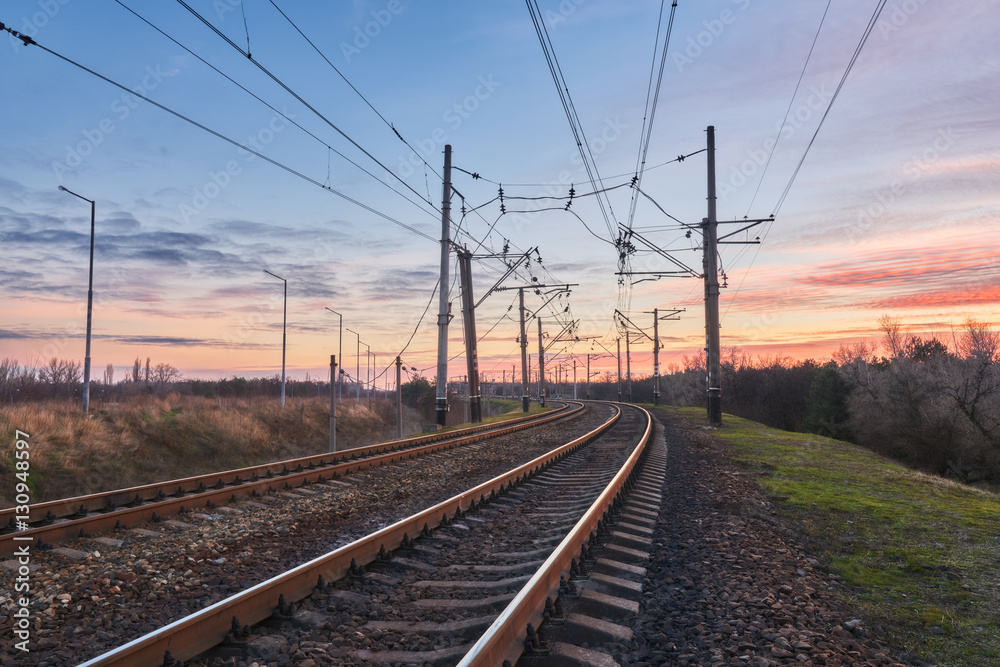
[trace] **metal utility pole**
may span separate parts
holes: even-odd
[[[589,400],[590,398],[590,377],[591,379],[590,364],[591,355],[589,352],[587,355],[587,369],[586,392],[586,399]]]
[[[652,338],[653,348],[654,369],[653,378],[654,382],[653,391],[653,401],[654,405],[658,405],[659,395],[660,395],[659,386],[660,377],[658,355],[660,348],[658,333],[658,322],[661,320],[679,320],[678,314],[685,311],[687,309],[672,309],[666,314],[660,317],[659,309],[655,309],[651,312],[646,310],[645,313],[653,315],[653,327],[654,333]]]
[[[658,354],[659,350],[658,327],[658,309],[654,308],[653,314],[654,318],[653,353],[654,366],[653,379],[653,402],[654,406],[658,405],[659,397],[659,371]]]
[[[720,290],[718,278],[717,255],[717,230],[715,156],[715,141],[714,126],[707,126],[707,187],[708,216],[703,222],[704,275],[706,327],[707,409],[709,423],[713,425],[722,425],[721,397],[720,323],[718,302]]]
[[[337,394],[335,380],[337,376],[337,368],[336,355],[331,355],[330,360],[330,375],[331,379],[330,396],[329,452],[336,452],[336,396]]]
[[[284,285],[283,316],[282,347],[282,363],[281,386],[281,391],[280,402],[283,407],[285,404],[285,390],[286,376],[285,372],[286,350],[286,333],[287,311],[287,280],[267,270],[262,270],[266,273],[283,281]]]
[[[402,439],[402,412],[401,389],[401,359],[398,355],[395,362],[396,368],[396,373],[397,423],[397,439]]]
[[[577,400],[577,371],[576,373],[577,365],[577,361],[574,355],[573,362],[573,398]]]
[[[436,422],[441,428],[446,425],[448,406],[447,398],[448,342],[448,326],[450,319],[450,311],[448,299],[449,277],[450,218],[452,151],[451,144],[445,144],[444,151],[443,188],[442,205],[442,222],[439,307],[438,324],[438,352],[436,386]]]
[[[339,316],[339,329],[338,358],[343,362],[342,344],[343,322],[343,315],[327,307],[325,309]],[[337,398],[338,402],[342,402],[342,373],[336,380],[338,384],[337,393]]]
[[[88,414],[89,406],[90,373],[91,367],[91,342],[93,299],[93,276],[95,232],[95,200],[90,200],[60,185],[59,190],[64,191],[91,204],[90,254],[89,259],[89,273],[86,334],[83,387],[82,391],[82,414]]]
[[[370,359],[371,355],[370,346],[366,343],[366,380],[365,384],[366,390],[366,402],[370,403],[371,395],[371,389],[370,378],[371,374],[369,370],[370,364]]]
[[[471,267],[472,253],[467,250],[455,250],[457,254],[462,297],[462,309],[466,350],[468,376],[468,397],[472,423],[478,423],[482,421],[481,399],[479,381],[477,345],[475,319],[475,302],[473,297]]]
[[[525,321],[524,288],[519,288],[519,295],[520,323],[520,342],[522,366],[521,381],[522,379],[522,406],[524,414],[529,411],[529,385],[528,370],[527,343]]]
[[[632,402],[632,385],[630,365],[630,337],[629,332],[626,331],[626,401],[630,403]]]
[[[538,355],[539,373],[539,401],[541,406],[545,407],[545,381],[544,358],[544,347],[542,335],[542,322],[540,317],[538,317],[538,333],[539,351]]]
[[[617,387],[618,401],[622,402],[622,385],[621,360],[620,337],[616,339],[617,349]]]
[[[355,381],[356,387],[356,403],[360,403],[360,336],[358,332],[348,329],[347,330],[348,332],[353,333],[357,336],[357,345],[356,358],[357,364]]]

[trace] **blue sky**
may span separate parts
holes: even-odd
[[[700,280],[666,278],[619,288],[616,250],[594,198],[576,198],[571,210],[501,214],[496,182],[503,183],[507,212],[545,204],[512,198],[591,191],[525,3],[190,1],[193,9],[267,68],[331,122],[324,121],[276,84],[179,3],[123,3],[286,115],[280,116],[111,0],[4,2],[0,21],[55,51],[305,175],[311,184],[41,50],[5,35],[0,54],[5,92],[0,140],[0,236],[7,260],[0,272],[0,354],[32,365],[53,356],[82,359],[90,214],[86,203],[57,190],[59,184],[98,202],[93,367],[128,366],[136,356],[174,364],[188,377],[272,374],[280,369],[281,283],[263,273],[265,268],[288,279],[289,369],[293,376],[320,375],[337,343],[336,309],[384,363],[404,348],[432,295],[440,261],[438,244],[324,190],[324,184],[435,239],[440,235],[442,145],[452,144],[458,170],[453,215],[458,241],[487,251],[540,249],[530,275],[580,286],[542,310],[543,323],[578,318],[580,335],[614,346],[616,306],[644,327],[653,308],[687,308],[680,321],[661,323],[665,365],[698,353],[704,336]],[[827,357],[842,343],[871,335],[879,315],[892,314],[916,331],[945,333],[969,316],[996,322],[1000,298],[1000,257],[994,237],[1000,161],[1000,58],[992,22],[1000,2],[888,2],[771,225],[758,228],[763,244],[723,246],[723,342],[758,354]],[[704,148],[706,125],[716,127],[720,219],[769,216],[774,210],[832,97],[878,2],[857,0],[832,3],[794,99],[792,95],[828,2],[719,0],[678,4],[641,188],[672,216],[696,224],[705,214],[705,153],[678,163],[656,166]],[[624,186],[608,194],[616,222],[627,223],[660,8],[659,2],[538,1],[604,186]],[[509,370],[517,357],[511,291],[490,295],[477,312],[483,371]],[[633,227],[692,267],[700,268],[700,249],[644,197],[637,204]],[[436,298],[404,354],[406,364],[423,369],[434,365]],[[413,152],[281,16],[276,3],[417,152]],[[476,293],[481,295],[503,272],[497,259],[475,262]],[[563,362],[601,347],[588,340],[554,347]],[[634,270],[664,270],[657,256],[640,251],[630,259]],[[456,285],[450,352],[463,351]],[[634,368],[651,372],[649,343],[636,343]],[[356,337],[344,333],[345,363],[353,368]],[[392,171],[392,176],[330,126],[334,125]],[[368,175],[326,147],[330,146],[365,168]],[[465,373],[459,357],[448,373]]]

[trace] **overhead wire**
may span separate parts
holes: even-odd
[[[242,144],[235,140],[201,123],[103,75],[70,58],[48,48],[27,36],[1,24],[3,29],[20,39],[27,45],[32,45],[136,97],[143,100],[172,115],[238,148],[264,160],[326,191],[336,195],[373,214],[438,244],[439,240],[421,231],[335,189],[326,186],[315,179],[295,169]]]
[[[661,0],[661,4],[653,55],[652,59],[641,133],[639,151],[637,156],[634,183],[637,189],[641,186],[659,97],[677,4],[677,0],[673,0],[661,55],[659,70],[656,80],[655,92],[653,92],[653,74],[656,63],[656,56],[659,46],[660,26],[662,18],[664,0]],[[627,223],[627,228],[631,229],[635,214],[638,201],[638,197],[633,192]]]
[[[530,15],[558,94],[593,189],[598,191],[598,183],[603,184],[588,142],[571,97],[553,46],[536,0],[526,0]],[[599,206],[611,239],[615,239],[615,228],[612,222],[614,215],[609,199],[605,201],[598,197]]]
[[[828,0],[827,4],[818,26],[798,79],[790,99],[781,123],[778,129],[774,144],[769,152],[752,198],[747,210],[747,216],[756,199],[772,158],[776,151],[790,113],[816,45],[821,31],[833,0]]]
[[[331,151],[339,156],[383,186],[430,215],[441,215],[437,210],[429,211],[423,207],[423,198],[419,204],[378,177],[367,169],[327,143],[322,139],[289,116],[269,103],[170,35],[120,0],[115,0],[116,3],[166,38],[258,101]],[[329,186],[329,158],[328,161],[328,177],[325,185]]]
[[[878,0],[877,4],[834,92],[815,130],[780,197],[775,205],[772,216],[777,214],[786,198],[811,148],[834,104],[880,16],[886,4],[886,0]],[[723,320],[728,313],[759,253],[760,245],[758,245],[750,264],[741,279],[722,316]],[[761,235],[761,243],[765,240],[773,226],[773,222],[767,224]]]
[[[441,176],[420,154],[383,115],[340,70],[330,60],[322,51],[273,0],[269,0],[271,4],[317,53],[367,105],[399,139],[405,145],[422,161],[426,169],[429,168],[440,180]]]
[[[774,208],[773,215],[777,214],[788,194],[804,162],[835,102],[843,88],[846,81],[877,22],[888,0],[879,0],[875,9],[851,58],[811,138]]]
[[[423,196],[367,150],[297,93],[244,50],[183,0],[175,0],[232,47],[244,56],[253,64],[282,88],[307,108],[361,152],[387,172],[415,195],[423,200]],[[433,203],[428,198],[427,203],[437,210]]]

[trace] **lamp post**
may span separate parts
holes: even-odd
[[[282,364],[281,387],[281,405],[285,406],[285,370],[286,348],[286,332],[287,310],[287,280],[267,270],[262,271],[278,279],[283,281],[284,285],[283,318],[282,343]]]
[[[348,332],[353,333],[357,336],[357,350],[356,354],[357,366],[355,381],[356,387],[356,403],[360,403],[360,336],[357,332],[350,329],[346,329]]]
[[[338,358],[342,367],[343,364],[342,345],[342,338],[343,328],[342,324],[343,320],[343,315],[327,307],[325,309],[339,316],[339,335]],[[338,403],[342,401],[342,375],[337,378],[331,378],[331,382],[338,381]]]
[[[90,371],[91,367],[91,333],[92,329],[93,277],[95,231],[95,201],[86,198],[60,185],[59,190],[66,192],[91,204],[90,250],[89,269],[86,336],[82,401],[82,412],[87,415],[89,408]]]

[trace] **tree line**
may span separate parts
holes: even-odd
[[[723,411],[786,430],[811,432],[859,444],[910,465],[967,482],[1000,483],[1000,335],[986,323],[970,319],[948,337],[920,336],[907,332],[897,320],[885,316],[878,321],[882,339],[841,346],[827,363],[778,357],[753,359],[740,349],[728,349],[722,364]],[[705,405],[705,370],[703,358],[685,358],[684,367],[661,378],[661,402],[685,406]]]
[[[797,360],[781,356],[756,358],[737,348],[726,349],[722,362],[723,411],[786,430],[810,432],[857,443],[913,466],[966,481],[1000,483],[1000,336],[988,324],[970,319],[948,337],[920,336],[907,332],[896,319],[885,317],[878,321],[882,339],[840,346],[831,361]],[[280,392],[280,377],[185,380],[174,366],[137,358],[116,383],[114,366],[108,364],[102,378],[92,379],[91,400],[118,400],[142,393],[172,392],[209,397],[277,397]],[[22,366],[10,358],[0,360],[0,402],[79,398],[82,388],[81,363],[54,358],[39,367]],[[660,378],[660,403],[681,406],[705,405],[705,360],[701,355],[688,358]],[[433,415],[435,384],[419,376],[402,385],[403,402],[425,415]],[[599,400],[620,400],[617,374],[606,373],[588,385],[582,382],[577,385],[577,396]],[[329,382],[308,378],[286,380],[287,397],[329,396]],[[622,400],[653,403],[653,378],[634,376],[630,383],[621,383]],[[344,399],[354,395],[353,383],[344,383]],[[519,395],[521,385],[503,385]],[[490,385],[497,395],[503,392]]]

